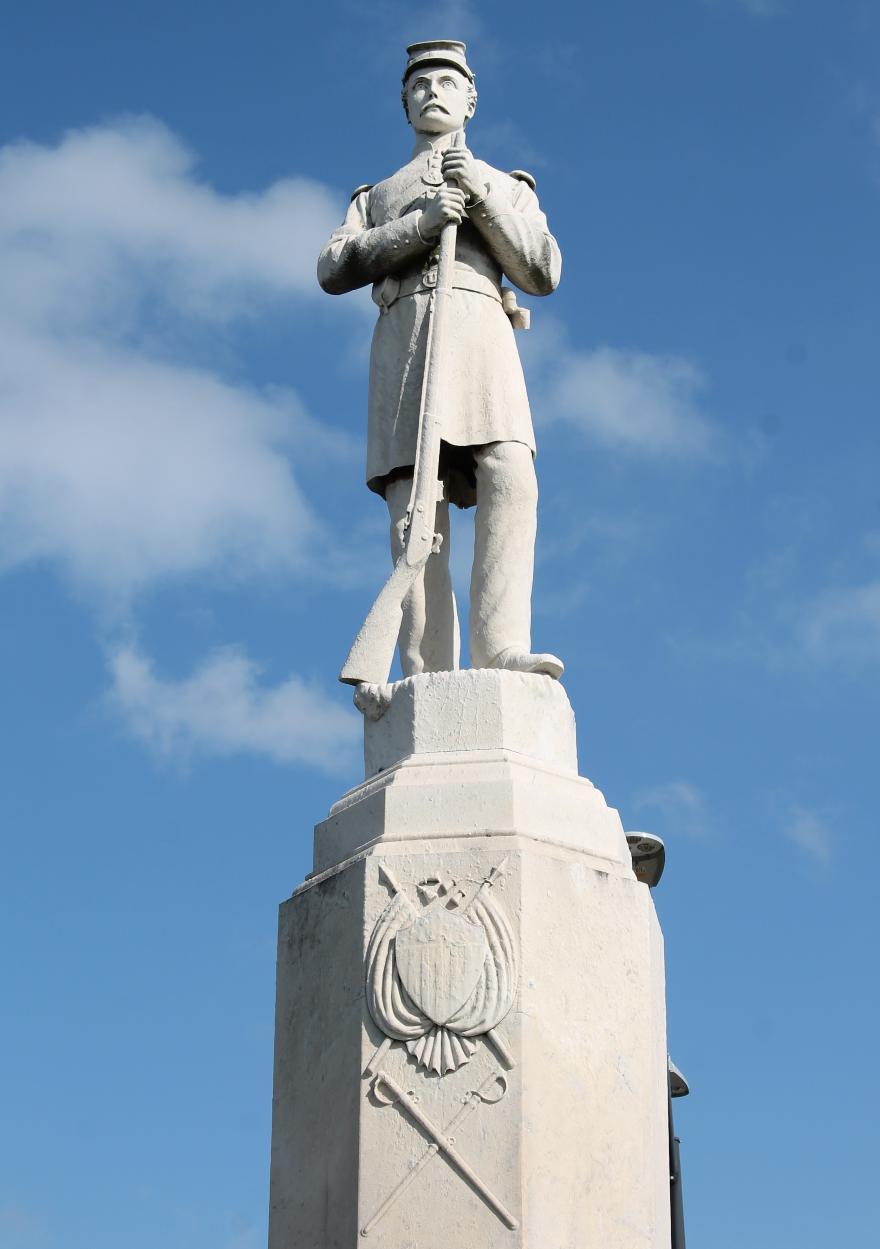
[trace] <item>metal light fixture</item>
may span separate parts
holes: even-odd
[[[688,1095],[690,1091],[688,1081],[681,1071],[677,1068],[671,1058],[668,1058],[668,1074],[670,1097],[676,1098]]]
[[[680,1152],[680,1140],[675,1131],[672,1106],[672,1099],[689,1095],[689,1086],[686,1079],[667,1054],[668,1082],[669,1167],[670,1176],[671,1249],[686,1249],[682,1179]]]
[[[665,849],[663,841],[655,835],[644,832],[631,832],[626,835],[633,862],[633,869],[638,880],[653,888],[660,881],[665,865]]]

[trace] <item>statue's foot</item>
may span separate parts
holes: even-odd
[[[361,711],[366,718],[374,721],[380,719],[390,704],[393,691],[392,685],[388,683],[381,684],[362,682],[356,686],[353,698],[354,705]]]
[[[534,654],[513,648],[508,648],[499,653],[489,665],[490,668],[529,673],[545,674],[555,679],[559,679],[564,671],[564,664],[560,659],[550,653],[540,653]]]

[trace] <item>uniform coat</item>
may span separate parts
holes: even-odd
[[[535,444],[527,393],[511,324],[500,303],[502,276],[530,295],[546,295],[557,287],[561,269],[560,253],[527,175],[509,175],[478,160],[477,166],[486,188],[484,199],[471,208],[458,230],[453,302],[444,363],[442,429],[445,446],[442,461],[451,497],[462,506],[475,502],[470,457],[456,450],[502,441],[524,442],[534,453]],[[336,295],[373,283],[373,299],[381,309],[371,345],[366,484],[382,495],[389,477],[414,465],[431,293],[437,279],[437,244],[424,242],[417,229],[418,216],[442,183],[441,158],[452,136],[433,141],[421,140],[411,161],[387,180],[356,192],[343,225],[333,233],[318,260],[318,278],[324,290]]]

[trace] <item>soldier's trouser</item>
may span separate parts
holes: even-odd
[[[474,554],[470,595],[470,657],[474,667],[489,667],[501,652],[508,649],[529,652],[531,643],[531,599],[536,528],[537,486],[531,450],[519,442],[497,442],[478,449],[475,454],[477,490]],[[459,635],[457,615],[449,568],[449,527],[448,502],[438,503],[436,530],[444,536],[441,551],[429,559],[425,572],[405,600],[400,638],[401,665],[405,676],[424,672],[449,670],[458,667]],[[403,549],[403,526],[412,486],[410,477],[391,482],[385,491],[391,520],[391,554],[395,562]]]

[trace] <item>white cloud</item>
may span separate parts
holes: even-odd
[[[261,1238],[260,1231],[248,1220],[240,1215],[232,1218],[229,1238],[224,1243],[223,1249],[257,1249],[258,1244],[266,1238],[264,1233]]]
[[[235,1232],[227,1243],[224,1249],[257,1249],[261,1243],[261,1239],[256,1230],[251,1228]]]
[[[338,221],[339,207],[327,189],[303,179],[283,180],[261,192],[225,196],[198,179],[192,154],[160,123],[140,117],[69,133],[55,147],[16,142],[0,150],[0,507],[0,572],[32,560],[52,563],[114,620],[131,607],[133,596],[162,578],[211,574],[235,578],[281,570],[352,580],[352,560],[343,553],[334,574],[334,545],[297,482],[307,468],[350,452],[348,441],[312,420],[293,391],[228,380],[215,366],[227,353],[221,335],[230,319],[293,310],[293,302],[322,297],[314,273],[317,249]],[[358,718],[294,676],[275,688],[261,683],[256,665],[237,649],[216,652],[183,681],[162,680],[138,651],[122,645],[112,653],[112,704],[130,732],[163,754],[256,752],[280,761],[341,768],[353,754]]]
[[[589,351],[571,348],[566,332],[554,321],[542,321],[533,332],[532,340],[523,344],[525,358],[533,375],[531,387],[538,419],[567,422],[596,443],[641,456],[704,460],[717,458],[721,449],[721,435],[699,406],[699,398],[706,381],[698,368],[685,358],[602,346]]]
[[[279,763],[304,763],[331,772],[343,771],[354,763],[360,732],[360,717],[294,675],[276,687],[261,685],[259,667],[236,647],[215,651],[193,674],[180,680],[165,680],[155,674],[149,661],[132,646],[118,648],[110,656],[112,686],[109,696],[111,706],[120,714],[128,731],[162,756],[178,759],[196,753],[205,756],[226,756],[240,752],[264,755]]]
[[[473,143],[482,159],[505,168],[525,168],[531,171],[546,167],[548,160],[529,138],[524,128],[509,117],[485,123],[477,117],[472,125],[474,129]]]
[[[784,835],[810,859],[819,865],[826,866],[830,863],[833,852],[833,835],[827,824],[814,813],[803,809],[797,809],[784,830]]]
[[[143,116],[71,132],[54,148],[21,141],[0,150],[0,244],[11,269],[12,291],[5,281],[3,303],[45,320],[54,315],[63,324],[91,323],[96,311],[113,311],[155,291],[171,306],[179,303],[212,317],[238,312],[252,290],[316,295],[315,256],[339,217],[339,206],[326,188],[308,179],[283,179],[262,192],[224,196],[196,177],[194,156],[157,120]]]
[[[810,657],[826,661],[846,659],[855,660],[880,660],[880,579],[857,585],[826,590],[803,608],[799,627],[803,647]]]
[[[483,23],[476,10],[478,6],[471,0],[439,0],[439,3],[432,3],[426,7],[431,21],[439,24],[437,28],[452,34],[441,36],[459,39],[473,38],[483,30]]]
[[[788,11],[788,0],[703,0],[710,7],[717,8],[731,4],[758,18],[771,18],[785,15]]]
[[[47,1225],[44,1219],[22,1205],[8,1201],[0,1206],[0,1238],[5,1249],[38,1249],[48,1243],[49,1238]]]
[[[788,7],[784,0],[740,0],[741,5],[751,14],[758,17],[771,17],[780,16],[786,13]]]
[[[687,781],[670,781],[641,791],[635,798],[635,809],[656,813],[665,829],[672,835],[681,834],[697,837],[703,836],[708,831],[708,819],[704,800],[698,789]]]
[[[156,578],[192,573],[223,564],[255,568],[303,565],[308,544],[318,525],[292,474],[286,456],[306,419],[294,394],[265,394],[229,385],[206,371],[152,360],[136,353],[86,341],[62,344],[8,335],[0,344],[0,376],[5,394],[0,432],[0,568],[40,558],[56,561],[80,584],[109,598],[130,593]]]
[[[368,7],[359,4],[351,5],[351,20],[361,25],[368,25],[371,32],[380,29],[386,48],[389,37],[400,45],[401,54],[407,43],[432,38],[473,39],[483,31],[484,24],[477,11],[478,5],[472,0],[374,0]]]
[[[293,475],[303,442],[339,448],[307,415],[295,395],[231,382],[198,362],[194,342],[224,320],[266,309],[271,300],[319,295],[313,269],[318,246],[336,222],[338,207],[327,190],[307,180],[284,180],[257,194],[223,195],[197,179],[192,155],[158,122],[141,117],[70,133],[54,148],[21,142],[0,150],[0,488],[0,568],[35,559],[53,560],[80,585],[106,599],[123,599],[157,578],[221,568],[235,572],[302,565],[318,525]]]

